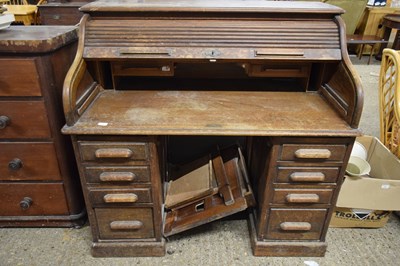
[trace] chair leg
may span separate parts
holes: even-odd
[[[376,44],[372,44],[374,45],[371,45],[371,49],[368,62],[367,64],[369,65],[371,61],[372,57],[374,53],[374,51]]]
[[[28,18],[24,16],[22,19],[24,26],[30,26],[31,24],[31,20]]]
[[[358,58],[361,60],[364,48],[364,44],[360,44],[360,46],[358,54]]]

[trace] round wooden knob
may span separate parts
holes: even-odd
[[[32,205],[33,201],[32,199],[28,197],[24,197],[22,201],[19,204],[22,210],[26,210]]]
[[[8,166],[10,170],[20,170],[18,169],[22,168],[23,164],[22,165],[22,160],[18,159],[19,158],[15,158],[9,162]]]
[[[11,121],[9,117],[5,116],[0,116],[0,129],[4,129],[5,128],[9,125]]]

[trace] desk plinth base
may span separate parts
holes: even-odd
[[[93,257],[156,257],[165,256],[165,240],[163,239],[159,242],[119,242],[105,243],[93,242],[91,251]]]
[[[87,214],[84,208],[80,213],[76,213],[68,215],[53,215],[31,216],[0,216],[0,228],[21,227],[49,227],[47,228],[54,227],[64,227],[81,228],[86,223],[87,219]]]
[[[284,241],[275,241],[271,242],[265,241],[261,241],[257,239],[256,228],[255,224],[256,221],[253,213],[249,212],[248,224],[249,228],[251,244],[254,256],[263,256],[286,257],[323,257],[325,254],[328,245],[324,242],[314,242],[298,241],[294,242]]]

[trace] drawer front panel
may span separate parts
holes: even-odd
[[[327,210],[325,209],[271,209],[270,214],[269,223],[267,226],[266,238],[273,240],[319,240],[324,226]]]
[[[126,189],[100,190],[102,189],[91,190],[89,193],[90,202],[91,202],[93,206],[97,207],[98,206],[133,206],[139,203],[152,203],[150,188],[138,188],[136,189]]]
[[[146,161],[148,158],[148,147],[147,143],[143,143],[105,142],[79,142],[80,151],[82,160],[86,161],[90,161],[105,162],[119,164],[128,164],[133,161]]]
[[[151,208],[120,208],[116,209],[110,208],[98,208],[94,210],[97,220],[100,239],[121,239],[138,238],[136,239],[145,238],[153,238],[155,234],[154,233],[153,216]]]
[[[47,138],[51,137],[45,106],[43,101],[0,101],[0,116],[5,116],[9,118],[9,122],[8,125],[0,129],[0,138],[9,138],[13,139],[18,138]]]
[[[6,142],[0,143],[0,180],[16,180],[20,181],[27,180],[60,180],[62,179],[59,171],[57,158],[53,143]]]
[[[112,62],[111,67],[112,65],[112,71],[114,76],[174,76],[174,66],[172,62],[152,62],[146,61],[148,62]]]
[[[48,4],[39,5],[41,25],[74,25],[78,24],[83,14],[79,10],[80,5],[62,6],[58,7],[56,6],[52,6]]]
[[[274,189],[273,204],[282,204],[295,206],[300,205],[300,206],[316,204],[329,204],[331,200],[332,196],[333,190],[329,189]]]
[[[34,58],[16,59],[8,59],[4,58],[0,60],[0,96],[41,96],[41,88],[39,79],[39,75],[37,71],[35,59]]]
[[[278,183],[310,183],[308,182],[315,183],[336,183],[339,175],[340,169],[339,167],[278,167],[278,171],[276,181]]]
[[[12,183],[2,183],[0,186],[0,216],[21,216],[44,215],[68,215],[68,207],[65,199],[64,188],[62,184],[58,184],[18,183],[20,184]]]
[[[128,185],[134,183],[143,183],[150,182],[150,170],[148,166],[134,166],[130,167],[85,167],[85,177],[87,183],[96,183],[109,184],[111,183],[121,185]]]
[[[314,161],[320,162],[323,161],[335,161],[342,162],[345,155],[347,147],[346,145],[320,145],[298,144],[283,144],[281,153],[280,160],[285,161],[313,162]]]
[[[308,78],[310,74],[311,64],[284,64],[275,62],[275,63],[255,65],[250,65],[247,69],[249,76],[256,77],[297,77]]]

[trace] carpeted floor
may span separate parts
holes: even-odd
[[[56,229],[16,228],[0,229],[0,266],[29,265],[142,265],[263,265],[362,265],[400,265],[400,219],[393,215],[385,227],[377,229],[342,229],[330,228],[327,235],[328,250],[324,258],[292,258],[254,257],[251,251],[247,224],[245,220],[218,221],[170,238],[167,244],[167,253],[165,257],[155,258],[93,258],[90,254],[91,236],[90,229],[87,225],[80,229]],[[356,58],[352,57],[365,89],[365,104],[360,127],[365,134],[379,136],[378,87],[379,63],[375,61],[370,65],[366,65],[366,57],[360,61]]]

